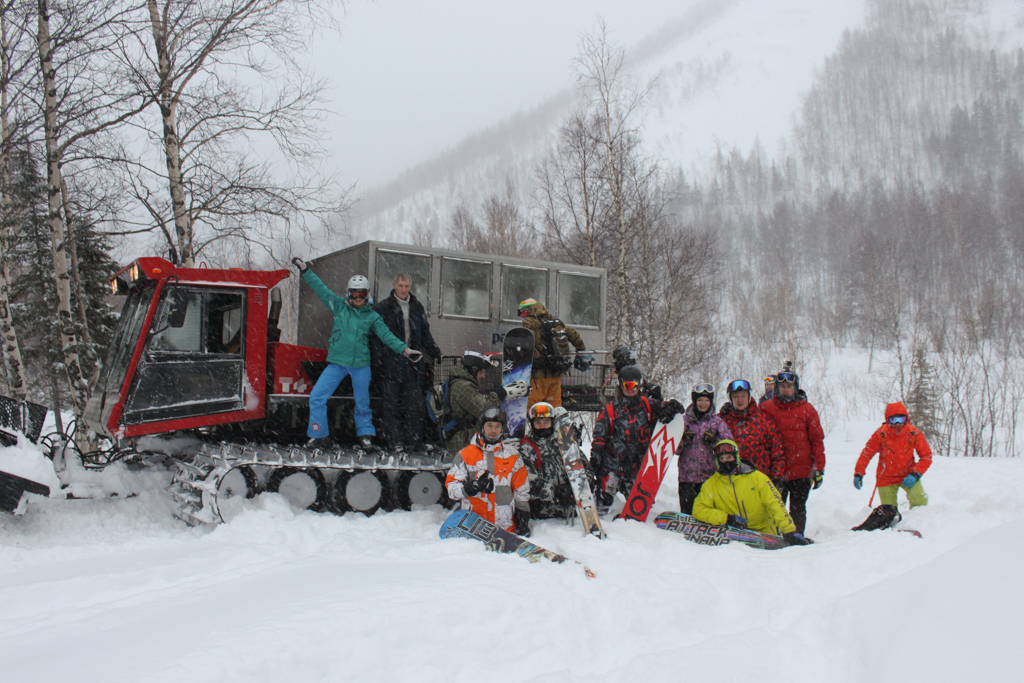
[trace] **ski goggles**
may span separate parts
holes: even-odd
[[[549,405],[543,405],[535,404],[530,410],[531,419],[536,418],[553,418],[553,407]]]
[[[775,384],[776,380],[775,376],[771,375],[764,377],[764,384]]]
[[[368,298],[368,290],[349,290],[350,297],[354,299],[359,298],[365,299]]]
[[[730,393],[741,390],[750,392],[750,385],[748,381],[744,380],[735,380],[728,385],[728,392]]]
[[[908,419],[906,415],[894,415],[888,418],[888,423],[891,425],[898,426],[906,424]]]
[[[734,457],[738,456],[738,451],[730,444],[723,444],[723,445],[716,447],[714,451],[714,455],[717,456],[730,455]]]
[[[701,383],[693,386],[693,392],[698,395],[703,394],[714,394],[714,386],[709,383]]]
[[[790,372],[782,372],[777,375],[777,381],[779,382],[796,383],[797,378],[795,374]]]
[[[624,391],[634,391],[639,389],[640,383],[639,381],[624,381],[620,383]]]

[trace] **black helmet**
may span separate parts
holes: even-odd
[[[709,383],[703,382],[695,385],[691,393],[691,399],[694,405],[699,397],[706,397],[710,399],[713,407],[715,396],[714,386]]]
[[[800,392],[800,388],[799,375],[793,369],[793,361],[785,361],[783,370],[776,375],[776,391],[780,399],[784,402],[789,402],[795,399]],[[778,392],[778,384],[784,382],[794,384],[794,396],[783,398]]]
[[[614,367],[618,370],[630,365],[635,365],[637,362],[637,358],[631,349],[625,345],[620,345],[613,350],[612,355]]]
[[[471,375],[475,376],[479,371],[491,367],[490,363],[484,355],[475,351],[465,351],[462,357],[462,365]]]
[[[488,408],[482,412],[478,420],[478,429],[482,429],[485,423],[490,422],[501,422],[503,429],[507,429],[508,421],[505,411],[499,408]]]
[[[480,439],[483,443],[492,445],[501,441],[508,429],[508,422],[506,412],[499,408],[488,408],[482,412],[478,420],[478,426],[477,433]],[[488,439],[483,429],[484,425],[489,422],[499,422],[502,426],[502,434],[496,439]]]

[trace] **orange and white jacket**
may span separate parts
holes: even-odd
[[[469,445],[462,449],[455,457],[446,479],[446,488],[451,499],[461,501],[461,509],[471,511],[490,521],[500,528],[510,531],[514,530],[513,514],[516,507],[529,509],[529,495],[528,472],[518,453],[516,441],[501,442],[493,445],[486,445],[480,439],[478,434],[474,434]],[[492,493],[480,493],[474,496],[465,496],[464,484],[470,476],[475,480],[484,470],[490,471],[495,486]]]

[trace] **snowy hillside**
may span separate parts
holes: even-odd
[[[141,494],[126,500],[33,500],[25,517],[0,516],[0,587],[5,612],[0,628],[0,658],[4,682],[73,681],[249,681],[661,681],[700,680],[819,681],[923,680],[941,682],[1018,680],[1024,629],[1016,612],[1024,594],[1016,569],[1023,562],[1024,460],[938,458],[924,479],[932,505],[904,513],[904,527],[920,529],[923,539],[900,533],[847,531],[867,516],[873,467],[863,492],[851,487],[854,459],[875,423],[847,423],[850,441],[834,435],[826,441],[829,463],[824,486],[810,497],[808,533],[816,545],[771,552],[739,547],[702,548],[648,524],[614,521],[604,542],[555,521],[535,522],[534,541],[590,565],[597,577],[587,580],[577,565],[529,564],[519,558],[492,554],[473,541],[438,539],[442,509],[338,517],[293,510],[277,494],[263,494],[230,524],[207,530],[189,529],[173,518],[161,474],[124,474]],[[659,509],[678,509],[670,481],[660,491]]]
[[[769,2],[738,0],[725,3],[693,3],[680,9],[680,17],[629,49],[631,73],[640,80],[656,78],[656,86],[650,97],[645,132],[649,149],[669,161],[686,169],[715,153],[717,147],[749,149],[756,139],[773,152],[778,141],[790,133],[793,114],[799,105],[801,93],[809,87],[814,71],[835,48],[845,28],[857,26],[863,18],[863,2],[824,3],[807,0],[776,0]],[[512,113],[506,123],[473,134],[455,148],[422,163],[388,185],[367,192],[355,211],[353,229],[357,240],[372,238],[408,242],[417,221],[441,238],[452,210],[462,200],[474,206],[490,193],[500,191],[507,175],[516,181],[522,193],[530,192],[535,165],[572,105],[568,65],[551,65],[566,72],[566,89],[532,111]]]

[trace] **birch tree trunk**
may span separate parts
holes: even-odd
[[[48,0],[37,0],[38,22],[37,42],[44,95],[44,130],[47,173],[48,217],[51,239],[51,248],[58,301],[57,320],[66,374],[74,413],[77,417],[81,416],[89,395],[89,388],[82,375],[78,351],[78,342],[71,310],[71,294],[70,277],[62,215],[61,188],[62,184],[61,161],[61,152],[57,142],[57,119],[56,80],[50,36]]]
[[[20,400],[28,400],[27,388],[24,378],[24,369],[18,337],[14,327],[10,307],[10,277],[8,257],[10,253],[10,227],[12,223],[12,212],[10,168],[10,136],[8,102],[8,87],[10,79],[10,65],[6,15],[9,7],[5,5],[0,12],[0,134],[2,138],[0,142],[0,336],[7,365],[9,390]]]
[[[157,100],[161,114],[163,129],[163,140],[179,259],[180,264],[186,267],[194,267],[194,256],[192,226],[185,208],[185,192],[181,169],[180,146],[177,132],[176,109],[176,102],[172,92],[171,62],[167,40],[167,13],[172,3],[165,3],[163,16],[155,0],[147,0],[157,56],[158,83]]]

